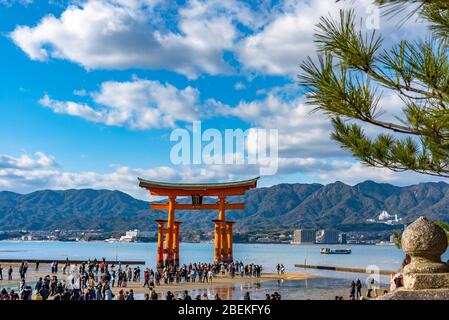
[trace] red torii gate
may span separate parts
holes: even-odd
[[[233,196],[244,195],[247,190],[256,187],[259,176],[253,179],[233,182],[221,183],[173,183],[152,181],[139,178],[139,186],[148,190],[152,196],[168,196],[168,203],[151,203],[152,210],[168,210],[168,220],[156,220],[158,227],[158,238],[157,267],[160,268],[166,266],[179,266],[179,231],[181,222],[175,220],[175,210],[218,210],[218,219],[213,220],[215,226],[214,257],[215,262],[233,262],[232,241],[232,229],[233,221],[226,221],[225,210],[239,210],[244,209],[244,203],[226,203],[226,196]],[[175,202],[178,196],[183,197],[188,196],[192,197],[192,204],[182,204]],[[218,202],[214,204],[203,204],[202,201],[203,196],[211,197],[218,196]]]

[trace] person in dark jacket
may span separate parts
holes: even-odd
[[[357,279],[356,284],[356,298],[359,299],[360,299],[361,295],[362,295],[361,292],[362,288],[362,284],[360,280],[361,279]]]

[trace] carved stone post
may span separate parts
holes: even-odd
[[[426,217],[421,217],[407,227],[403,234],[401,242],[403,251],[411,256],[411,263],[404,267],[404,288],[417,290],[422,289],[430,289],[449,288],[449,266],[441,261],[441,255],[446,251],[448,244],[448,240],[446,234],[442,228],[430,221]]]
[[[448,244],[448,240],[444,230],[424,217],[421,217],[407,227],[402,236],[401,242],[403,251],[411,257],[410,263],[403,268],[403,275],[404,287],[401,287],[381,297],[382,300],[449,300],[449,265],[441,261],[441,255],[446,251]]]

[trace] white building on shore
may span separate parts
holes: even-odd
[[[140,238],[147,238],[151,237],[151,232],[149,231],[141,231],[137,229],[133,229],[135,230],[130,230],[125,233],[125,235],[120,237],[119,241],[122,242],[134,242]]]

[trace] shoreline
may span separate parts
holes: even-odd
[[[386,247],[395,246],[394,244],[382,243],[358,243],[336,244],[312,243],[303,244],[293,243],[271,242],[234,242],[234,244],[242,245],[281,245],[304,246],[317,246],[330,247],[353,246],[384,246]],[[110,242],[103,240],[95,240],[89,241],[85,240],[75,241],[48,240],[20,240],[4,239],[0,241],[0,242],[15,243],[97,243],[120,244],[156,244],[158,241],[154,241],[142,242],[143,241],[123,242],[118,241],[116,242]],[[211,242],[204,241],[196,242],[186,242],[182,241],[181,244],[214,244]]]

